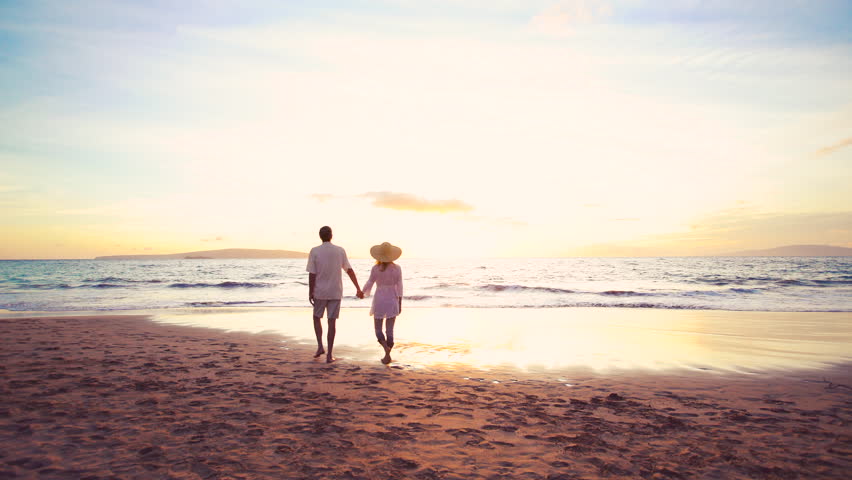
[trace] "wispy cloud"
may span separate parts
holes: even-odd
[[[441,200],[433,200],[425,199],[411,194],[383,191],[385,192],[369,192],[359,196],[371,199],[374,206],[381,208],[422,212],[451,213],[452,212],[468,212],[473,210],[472,206],[460,200],[455,199]]]
[[[818,149],[814,154],[818,156],[823,156],[831,154],[840,149],[847,147],[852,146],[852,136],[837,143]]]
[[[456,214],[457,219],[468,222],[477,222],[513,228],[530,226],[528,222],[510,217],[499,217],[474,214],[474,207],[467,203],[458,199],[438,200],[425,199],[412,194],[395,192],[385,192],[370,192],[354,195],[316,194],[309,195],[309,197],[321,203],[325,203],[334,200],[368,199],[375,207],[397,210],[404,210],[417,212],[446,213]]]
[[[313,194],[309,196],[321,203],[324,203],[335,198],[335,195],[331,194],[326,194],[316,193],[318,194]]]
[[[220,236],[218,236],[214,238],[205,238],[201,239],[201,242],[211,242],[224,241],[224,237]]]
[[[537,32],[549,35],[560,36],[569,35],[577,25],[592,23],[608,16],[611,12],[611,7],[603,1],[597,0],[569,0],[556,3],[533,17],[530,22],[530,27]]]
[[[468,221],[489,223],[489,224],[516,228],[517,227],[528,227],[529,223],[525,221],[519,220],[509,217],[494,217],[465,214],[462,218]]]
[[[57,210],[55,213],[59,215],[67,215],[74,216],[78,215],[83,216],[101,216],[120,215],[123,211],[123,206],[118,204],[113,204],[109,205],[79,208],[74,208]]]

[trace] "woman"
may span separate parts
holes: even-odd
[[[390,353],[394,345],[393,331],[396,318],[401,313],[403,290],[401,268],[393,262],[401,256],[401,249],[385,241],[380,245],[373,246],[370,250],[370,254],[377,262],[371,271],[369,278],[363,288],[364,295],[369,296],[373,285],[376,284],[376,292],[371,305],[370,315],[374,317],[374,326],[377,339],[385,351],[385,356],[380,361],[386,365],[392,361]],[[382,333],[382,325],[384,319],[386,335]]]

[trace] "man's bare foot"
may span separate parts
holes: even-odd
[[[333,363],[337,361],[338,360],[334,357],[330,355],[327,355],[326,359],[326,363]]]
[[[319,347],[314,356],[314,358],[317,358],[324,354],[325,354],[325,350],[321,347]]]
[[[392,359],[390,355],[389,350],[387,350],[384,358],[380,359],[383,364],[388,365],[390,362],[391,364]]]

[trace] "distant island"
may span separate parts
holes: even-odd
[[[309,254],[302,252],[283,250],[243,249],[222,249],[218,250],[199,251],[173,254],[159,255],[123,255],[101,256],[95,257],[95,260],[158,260],[181,259],[277,259],[300,258],[307,258]]]
[[[852,248],[831,246],[827,245],[791,245],[767,249],[740,251],[727,254],[726,256],[852,256]]]

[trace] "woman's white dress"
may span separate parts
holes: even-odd
[[[397,264],[389,264],[383,272],[380,265],[373,266],[369,278],[364,286],[363,291],[366,296],[369,296],[374,283],[376,286],[376,291],[371,304],[370,315],[379,318],[390,318],[395,317],[400,314],[398,298],[403,296],[403,287],[401,269]]]

